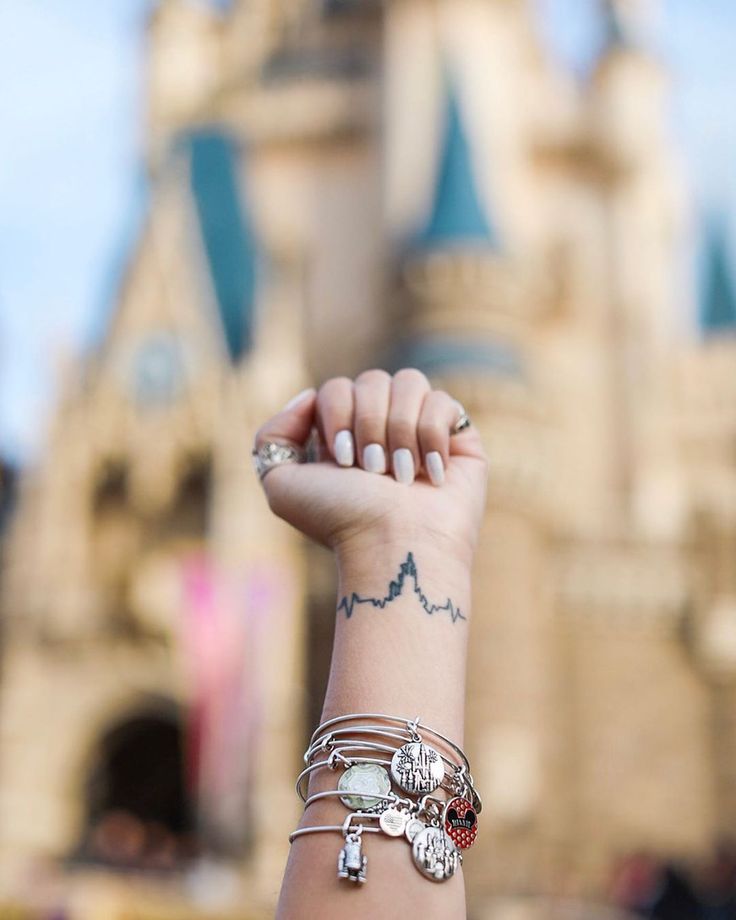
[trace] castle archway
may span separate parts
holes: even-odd
[[[109,728],[101,738],[85,787],[87,820],[80,856],[84,860],[124,869],[174,870],[196,853],[197,848],[194,803],[187,787],[184,737],[178,714],[164,711],[139,711]]]

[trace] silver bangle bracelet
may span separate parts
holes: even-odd
[[[404,719],[377,713],[354,713],[334,717],[323,722],[312,735],[304,755],[305,767],[297,777],[296,790],[306,809],[317,803],[339,799],[350,812],[342,824],[300,827],[289,836],[290,842],[313,833],[342,833],[343,845],[337,856],[337,878],[360,884],[365,883],[368,861],[363,849],[363,833],[383,834],[389,838],[400,838],[408,842],[415,868],[425,877],[440,882],[451,878],[462,865],[463,853],[475,840],[482,803],[475,789],[468,760],[461,747],[441,733],[421,724],[419,719]],[[320,770],[340,771],[336,786],[309,795],[310,777]]]
[[[304,810],[314,803],[318,801],[334,798],[343,797],[351,793],[339,790],[328,790],[322,792],[316,793],[308,797],[304,803]],[[404,799],[393,792],[387,795],[383,795],[371,793],[370,798],[375,799],[408,808],[416,804],[408,799]]]
[[[309,764],[313,763],[313,757],[320,753],[338,753],[344,756],[344,752],[349,751],[367,750],[394,754],[396,749],[376,742],[362,741],[348,737],[340,738],[339,747],[332,748],[327,745],[320,744],[312,747],[305,755],[305,762]],[[469,776],[465,769],[464,765],[458,765],[440,752],[438,752],[445,765],[452,773],[452,780],[456,781],[458,775],[465,777]],[[346,729],[341,732],[346,734],[350,731]],[[330,738],[335,736],[326,736]]]
[[[334,770],[336,767],[331,766],[328,761],[321,761],[310,765],[301,772],[298,777],[296,783],[296,790],[297,794],[302,801],[306,801],[306,796],[302,788],[302,784],[305,778],[308,778],[314,771],[324,768]],[[383,760],[375,758],[367,758],[364,757],[351,759],[351,763],[369,763],[378,765],[384,767],[390,767],[390,761]]]
[[[314,833],[333,832],[338,832],[343,833],[344,829],[343,825],[329,825],[327,826],[320,826],[303,828],[293,831],[289,836],[289,843],[293,843],[293,841],[299,837]],[[368,827],[362,827],[361,833],[381,833],[380,828]]]
[[[404,744],[412,740],[412,734],[408,731],[404,733],[388,731],[378,726],[362,725],[352,728],[344,728],[329,732],[325,736],[320,735],[317,740],[311,743],[304,756],[305,762],[321,750],[329,751],[334,741],[343,736],[365,735],[378,736],[398,741]]]
[[[340,747],[333,750],[330,756],[336,755],[338,764],[347,768],[357,763],[373,763],[389,768],[392,762],[354,754],[358,751],[367,750],[394,754],[396,750],[388,746],[369,742],[358,742],[352,743],[347,739],[343,739]],[[448,779],[444,779],[438,788],[442,788],[451,796],[468,793],[472,796],[477,795],[471,786],[463,781],[458,783],[458,772],[463,777],[461,770],[457,765],[443,757],[443,761],[451,768],[452,774]],[[304,801],[304,796],[301,783],[310,771],[321,766],[326,766],[331,769],[335,769],[329,759],[310,763],[308,768],[299,775],[297,793]]]
[[[360,750],[377,751],[381,753],[390,753],[392,756],[396,749],[387,744],[381,744],[378,742],[364,741],[347,737],[336,741],[336,746],[325,749],[320,747],[309,753],[309,757],[305,756],[305,762],[309,764],[315,762],[313,758],[322,753],[332,754],[334,752],[340,752],[341,754],[346,750]]]
[[[349,742],[359,744],[359,739],[354,739],[352,735],[378,735],[400,741],[404,744],[411,742],[413,736],[406,737],[402,735],[374,729],[373,727],[368,726],[352,729],[341,729],[331,733],[310,747],[304,756],[305,763],[312,763],[312,758],[321,752],[329,752],[333,749],[330,742],[339,740],[340,750],[344,750],[343,745]],[[381,745],[377,742],[364,741],[366,749],[379,750],[393,754],[396,750],[388,745]],[[451,760],[441,752],[438,752],[446,766],[456,772],[459,768],[458,764]]]
[[[312,736],[304,760],[308,762],[321,751],[330,752],[334,741],[341,740],[341,751],[346,741],[356,739],[342,737],[362,734],[383,737],[403,742],[402,746],[419,743],[422,739],[421,729],[425,733],[436,737],[458,756],[459,764],[432,748],[435,753],[452,772],[449,788],[443,780],[442,786],[451,794],[467,796],[471,801],[476,813],[480,814],[482,810],[482,801],[475,787],[468,760],[461,748],[441,733],[420,724],[420,719],[406,720],[374,713],[361,713],[336,717],[325,722],[316,729]],[[349,728],[340,728],[333,730],[333,726],[348,721],[373,718],[380,719],[393,723],[398,723],[403,727],[398,731],[390,731],[380,726],[363,724]],[[395,754],[394,748],[389,750]]]
[[[345,722],[366,719],[378,719],[394,724],[405,725],[407,732],[418,731],[420,724],[422,731],[431,735],[446,744],[450,749],[454,751],[469,771],[471,766],[461,747],[441,733],[421,723],[419,718],[413,719],[406,719],[378,713],[353,713],[335,717],[322,723],[311,736],[309,748],[313,745],[316,739],[335,725]]]

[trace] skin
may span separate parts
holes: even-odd
[[[432,389],[425,375],[414,369],[404,369],[392,376],[381,370],[370,370],[355,378],[330,378],[318,391],[308,390],[258,430],[255,446],[271,441],[302,446],[314,428],[319,432],[322,459],[318,463],[281,465],[266,474],[263,483],[270,510],[312,539],[334,551],[338,573],[337,623],[330,676],[322,720],[350,712],[380,712],[405,717],[417,716],[461,745],[463,738],[466,652],[471,603],[471,569],[485,504],[488,463],[480,437],[473,427],[451,437],[450,432],[460,416],[458,405],[447,392]],[[460,920],[466,916],[462,871],[440,885],[427,880],[414,868],[408,844],[378,834],[366,836],[363,849],[369,860],[367,884],[359,888],[336,878],[336,859],[343,842],[338,834],[316,834],[298,838],[292,846],[276,915],[277,920],[405,918],[410,912],[427,920]],[[347,810],[336,800],[310,805],[299,826],[343,823]],[[385,606],[371,602],[383,600],[411,552],[424,604],[408,579],[402,591]],[[397,448],[411,451],[417,476],[410,484],[397,481],[391,458]],[[387,471],[381,475],[362,468],[363,450],[367,444],[380,444],[387,453]],[[347,431],[352,434],[354,466],[339,465],[334,448],[336,434]],[[309,794],[335,788],[336,776],[328,770],[318,770],[310,780]],[[443,461],[444,481],[432,485],[427,474],[426,455],[438,451]]]

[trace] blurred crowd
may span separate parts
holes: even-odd
[[[197,839],[193,834],[177,833],[160,821],[144,821],[121,808],[103,815],[90,830],[77,858],[83,862],[111,867],[115,869],[157,872],[172,872],[193,861],[198,855]]]
[[[702,865],[680,865],[664,861],[649,853],[639,852],[623,858],[614,869],[611,893],[611,899],[616,906],[636,916],[658,920],[736,920],[736,841],[724,841],[717,845],[710,859]]]

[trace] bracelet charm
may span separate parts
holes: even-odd
[[[392,758],[391,767],[392,778],[404,791],[417,795],[429,794],[439,787],[444,778],[445,770],[441,755],[434,749],[422,741],[406,743],[396,751]]]
[[[435,827],[427,827],[415,837],[412,846],[412,851],[415,864],[424,875],[434,881],[445,881],[454,875],[461,864],[462,858],[459,850],[443,829]]]
[[[448,802],[444,810],[443,825],[447,834],[459,848],[464,849],[471,847],[475,840],[477,834],[478,822],[476,813],[469,801],[461,797],[456,797]]]
[[[417,835],[421,832],[426,829],[427,825],[423,821],[418,818],[412,818],[407,822],[404,834],[408,842],[412,843]]]
[[[340,852],[338,859],[338,878],[361,884],[366,883],[367,858],[362,852],[362,837],[360,831],[346,834],[344,846]]]
[[[440,883],[454,876],[463,862],[463,851],[474,843],[478,829],[478,816],[482,808],[466,755],[458,745],[441,733],[421,724],[419,719],[406,719],[375,713],[359,713],[334,717],[320,725],[311,738],[304,757],[305,767],[296,780],[296,790],[308,810],[315,802],[338,801],[350,811],[342,825],[305,825],[290,834],[290,842],[308,834],[341,832],[344,842],[338,857],[338,878],[360,885],[366,882],[367,859],[363,852],[364,834],[377,834],[407,840],[415,868],[426,878]],[[335,787],[309,793],[309,782],[316,771],[333,772],[341,771]]]
[[[375,809],[382,810],[383,805],[382,798],[388,795],[391,790],[391,783],[387,770],[378,764],[368,763],[356,763],[346,769],[338,781],[338,790],[345,794],[340,797],[341,802],[348,808],[354,811],[370,811]]]
[[[390,805],[381,815],[379,819],[379,825],[382,831],[389,836],[394,837],[399,837],[403,835],[409,818],[408,814]]]

